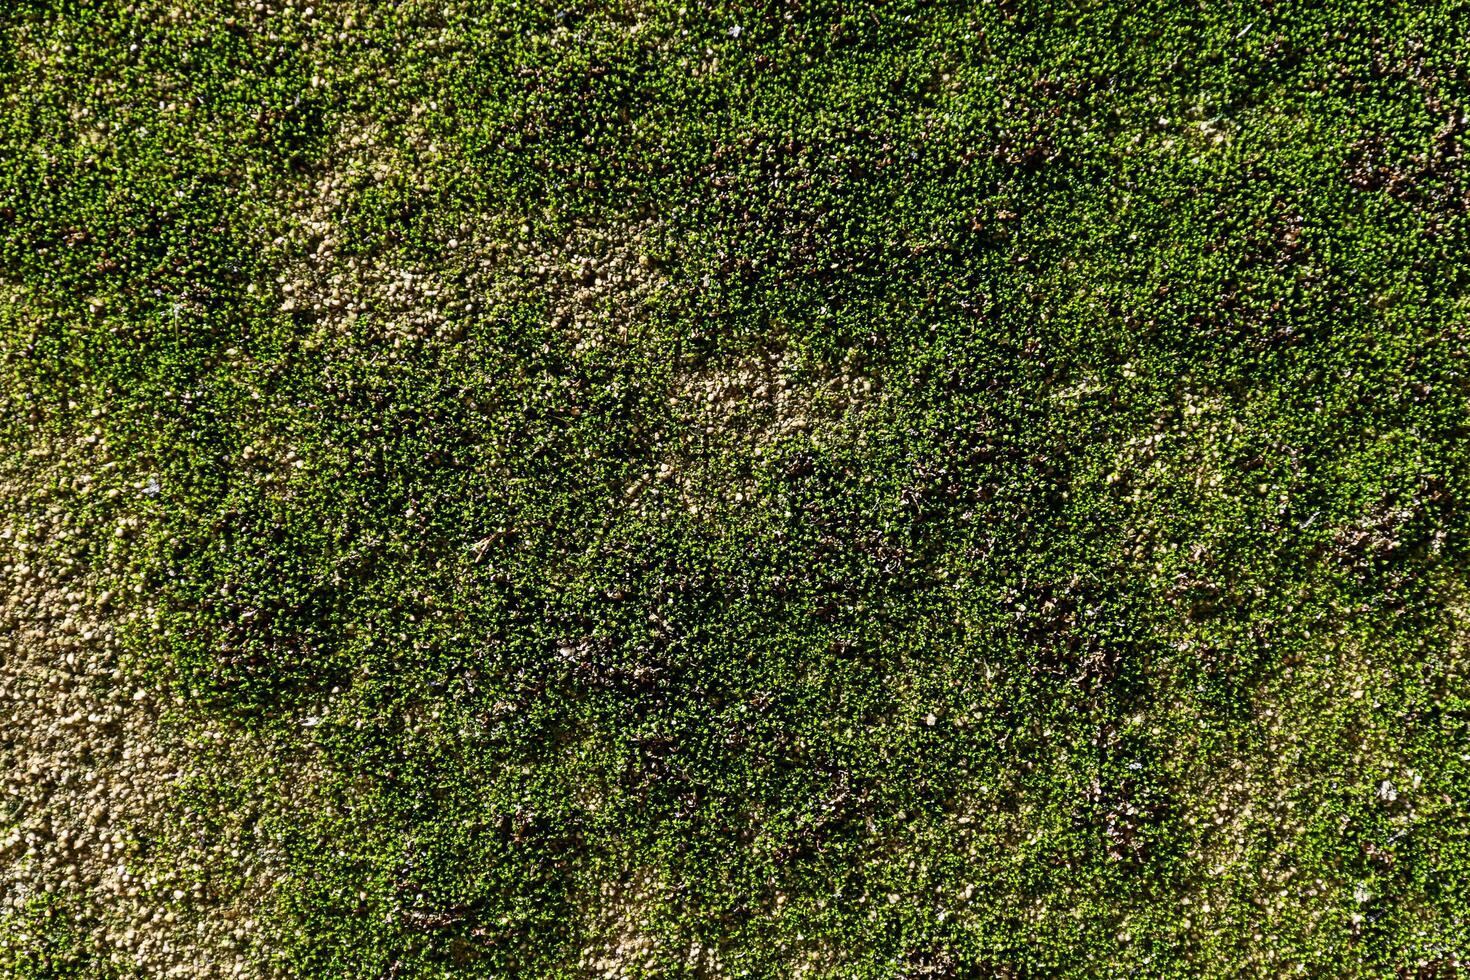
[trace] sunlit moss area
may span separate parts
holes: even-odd
[[[1451,978],[1470,956],[1470,566],[1470,4],[820,0],[432,0],[13,0],[0,9],[0,976],[22,978],[547,978]]]

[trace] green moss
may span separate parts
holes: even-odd
[[[1345,2],[1208,10],[1176,4],[470,4],[188,3],[18,5],[0,31],[1,390],[7,446],[40,430],[67,441],[95,431],[129,479],[157,490],[68,503],[104,534],[130,515],[138,528],[81,546],[123,600],[129,655],[151,685],[184,698],[182,729],[228,723],[316,761],[307,798],[258,773],[179,791],[189,813],[269,810],[252,837],[277,854],[255,931],[261,967],[296,976],[714,976],[1439,976],[1466,945],[1465,498],[1467,490],[1463,4],[1426,4],[1395,14]],[[587,228],[644,259],[602,280]],[[19,975],[56,976],[60,956],[29,945]],[[223,839],[222,815],[196,830]]]

